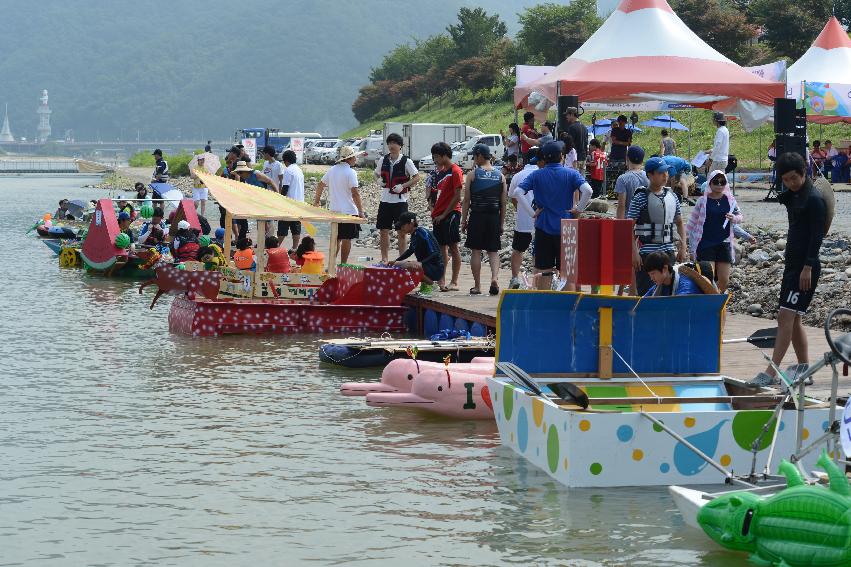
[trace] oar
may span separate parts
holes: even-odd
[[[758,330],[748,337],[746,338],[727,339],[722,341],[723,344],[731,344],[747,342],[759,348],[773,348],[776,342],[777,328],[767,328]]]
[[[523,370],[514,364],[509,362],[496,362],[496,368],[514,381],[524,386],[530,390],[536,395],[543,398],[548,399],[531,376]],[[583,409],[587,409],[589,404],[588,396],[579,388],[573,384],[565,383],[549,384],[549,387],[560,399],[569,403],[579,406]]]

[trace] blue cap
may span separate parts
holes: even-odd
[[[562,146],[558,143],[554,141],[546,143],[541,149],[542,155],[545,160],[549,163],[555,163],[560,161],[562,156]]]
[[[667,172],[668,170],[668,165],[662,158],[658,157],[652,157],[646,161],[644,168],[646,173],[649,174],[655,173],[661,170]]]
[[[490,147],[485,144],[475,144],[472,150],[474,156],[479,155],[487,159],[491,158],[491,151]]]
[[[645,152],[643,148],[639,146],[630,146],[627,151],[627,157],[630,162],[635,164],[639,164],[643,162],[645,156]]]
[[[126,220],[130,220],[131,217],[129,213],[123,211],[119,213],[118,218],[119,221]]]
[[[538,161],[538,160],[537,156],[530,158],[527,163],[531,165],[537,165]]]
[[[221,227],[220,227],[216,229],[214,234],[216,239],[220,239],[224,238],[225,234],[225,229]]]

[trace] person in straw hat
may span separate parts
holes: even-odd
[[[277,182],[273,179],[249,166],[247,162],[241,160],[236,162],[236,167],[232,170],[241,182],[251,185],[264,188],[270,188],[277,192],[278,188]],[[248,230],[248,223],[247,219],[240,219],[233,222],[238,228],[238,239],[246,237]]]
[[[317,186],[313,204],[318,207],[325,187],[329,188],[329,207],[330,211],[366,218],[359,192],[359,181],[356,173],[352,167],[355,163],[358,154],[352,146],[342,146],[336,164],[327,171]],[[347,263],[351,248],[352,240],[357,238],[360,231],[360,225],[355,223],[340,223],[338,227],[338,237],[341,263]]]

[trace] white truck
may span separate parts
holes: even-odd
[[[432,145],[438,142],[445,142],[451,145],[456,142],[462,142],[483,133],[479,130],[464,124],[407,123],[393,122],[385,122],[383,132],[384,140],[391,133],[397,133],[402,136],[404,143],[403,152],[415,161],[415,165],[419,166],[419,160],[430,155]],[[387,153],[386,146],[384,153]]]

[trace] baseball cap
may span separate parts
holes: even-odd
[[[533,165],[537,165],[538,161],[538,160],[537,156],[534,156],[527,161],[528,164]]]
[[[409,211],[401,214],[395,222],[394,227],[397,231],[403,226],[411,222],[415,222],[417,218],[415,213]]]
[[[190,224],[187,220],[182,220],[178,222],[178,229],[183,230],[185,230],[190,228]]]
[[[635,164],[639,164],[643,162],[645,156],[645,152],[643,148],[639,146],[630,146],[627,151],[627,157],[630,162]]]
[[[225,229],[221,227],[220,227],[216,229],[214,234],[216,239],[223,239],[225,235]]]
[[[479,155],[485,158],[489,159],[491,156],[491,152],[490,147],[484,144],[476,144],[473,148],[472,152],[474,156]]]
[[[645,164],[644,168],[646,173],[650,174],[655,173],[661,170],[667,172],[668,170],[668,165],[662,158],[658,157],[650,157]]]
[[[555,163],[560,161],[562,156],[562,146],[557,142],[554,141],[548,142],[541,148],[542,157],[549,163]]]
[[[130,220],[131,217],[129,213],[123,211],[119,213],[118,218],[119,221],[126,220]]]

